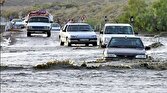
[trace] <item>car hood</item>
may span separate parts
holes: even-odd
[[[42,23],[34,22],[32,23],[28,23],[27,26],[47,26],[51,27],[51,23]]]
[[[21,22],[16,22],[15,25],[23,25],[25,23]]]
[[[104,50],[108,52],[106,53],[120,55],[122,54],[125,55],[123,54],[132,55],[145,54],[146,53],[145,49],[135,48],[107,48]]]
[[[94,32],[68,32],[68,36],[75,36],[81,38],[85,38],[89,37],[96,38],[96,33]]]

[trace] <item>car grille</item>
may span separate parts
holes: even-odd
[[[118,58],[131,58],[129,59],[134,58],[136,57],[133,55],[117,55]]]
[[[37,30],[44,29],[44,27],[40,26],[34,26],[31,28],[35,29],[39,29]]]

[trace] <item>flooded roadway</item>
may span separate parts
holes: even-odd
[[[96,47],[92,47],[76,46],[72,47],[62,46],[59,45],[58,34],[57,32],[52,32],[52,36],[48,38],[46,35],[33,35],[33,37],[27,37],[25,31],[22,32],[12,33],[12,35],[15,39],[13,43],[8,45],[3,45],[1,49],[1,93],[62,93],[123,93],[167,93],[167,70],[153,70],[145,68],[139,66],[135,67],[128,67],[135,63],[137,64],[141,61],[132,60],[112,61],[113,62],[91,63],[95,60],[102,58],[103,49]],[[80,68],[67,68],[61,67],[58,69],[54,68],[50,69],[34,69],[34,67],[40,64],[45,64],[50,61],[54,61],[57,60],[70,60],[76,65]],[[146,53],[154,58],[166,63],[167,57],[167,37],[161,37],[160,40],[164,45],[164,46],[150,50]],[[101,66],[101,68],[90,69],[79,67],[85,62],[91,62],[86,65],[89,65]],[[142,37],[145,45],[148,45],[156,41],[151,37]],[[51,66],[54,67],[55,65]],[[105,66],[110,65],[112,66]]]

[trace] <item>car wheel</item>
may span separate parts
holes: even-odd
[[[63,46],[64,44],[64,42],[60,41],[60,45]]]
[[[59,34],[59,39],[60,41],[61,37]]]
[[[93,46],[97,46],[97,43],[93,43]]]
[[[103,46],[101,40],[99,43],[100,48],[105,48],[104,45]]]
[[[49,30],[47,33],[47,37],[50,37],[51,36],[51,32]]]
[[[85,46],[89,46],[89,44],[85,44]]]
[[[67,46],[71,46],[71,43],[67,42]]]
[[[31,37],[31,33],[29,32],[27,32],[27,37]]]
[[[68,38],[66,38],[66,42],[67,46],[71,46],[71,44],[68,40]]]

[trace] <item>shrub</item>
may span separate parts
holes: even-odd
[[[138,31],[146,31],[150,32],[161,31],[166,31],[167,29],[167,19],[166,15],[167,11],[167,0],[159,0],[152,3],[149,2],[149,3],[144,0],[129,0],[128,3],[128,4],[124,9],[124,11],[118,18],[119,21],[122,22],[126,23],[129,22],[129,18],[132,16],[134,17],[135,23],[134,22],[135,30]]]

